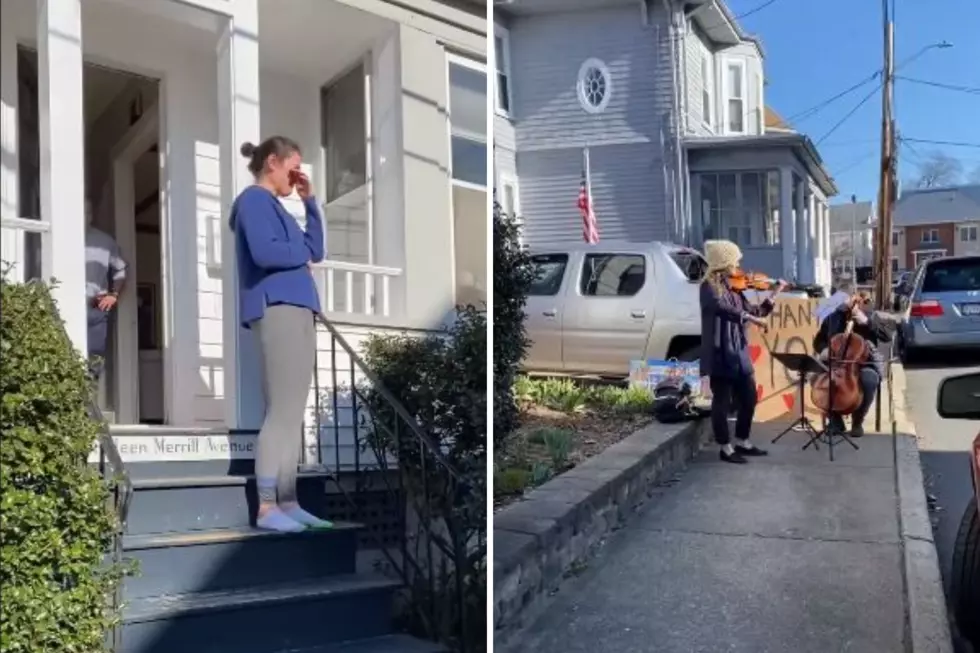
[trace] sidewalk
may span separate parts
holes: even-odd
[[[859,440],[859,452],[843,443],[835,449],[836,462],[829,462],[827,449],[800,451],[806,436],[793,431],[774,446],[768,443],[782,427],[757,423],[752,438],[771,455],[740,466],[718,462],[716,447],[707,447],[676,484],[652,499],[626,527],[613,536],[579,576],[565,583],[542,617],[522,635],[516,650],[537,653],[837,653],[950,652],[944,604],[914,446],[909,436],[899,436],[897,461],[892,436],[870,434]]]

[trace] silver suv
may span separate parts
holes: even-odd
[[[699,283],[707,266],[700,253],[690,248],[666,243],[603,242],[597,245],[583,244],[531,250],[537,276],[526,305],[526,328],[532,343],[523,364],[525,371],[533,373],[624,378],[628,376],[630,360],[675,358],[691,361],[699,357],[700,335]]]
[[[961,256],[929,260],[919,266],[911,283],[911,290],[908,300],[908,317],[903,325],[902,338],[906,359],[926,350],[945,348],[980,348],[980,256]]]

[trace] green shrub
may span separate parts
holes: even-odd
[[[513,384],[529,343],[524,326],[524,308],[534,274],[529,255],[520,243],[520,225],[516,217],[505,213],[495,201],[493,216],[493,315],[494,321],[493,360],[494,386],[493,403],[494,447],[497,452],[505,451],[508,437],[517,426],[518,410],[513,393]]]
[[[0,391],[2,395],[0,463],[0,584],[2,588],[0,639],[4,653],[93,653],[103,650],[105,634],[118,619],[109,608],[109,597],[121,570],[103,563],[118,524],[107,504],[110,488],[86,462],[97,436],[97,424],[88,417],[86,402],[90,391],[85,365],[66,335],[47,286],[40,283],[14,284],[3,278],[0,316]]]
[[[445,534],[444,550],[466,552],[455,569],[428,570],[436,575],[434,585],[439,595],[431,599],[424,579],[410,588],[415,606],[431,606],[437,613],[425,615],[420,629],[428,636],[453,644],[462,620],[455,603],[455,573],[462,575],[469,628],[467,650],[478,652],[486,649],[486,493],[487,461],[486,448],[487,424],[486,349],[487,325],[484,313],[470,307],[460,309],[450,333],[420,338],[404,336],[373,336],[364,345],[366,364],[376,373],[380,382],[397,397],[426,433],[433,437],[448,461],[461,475],[462,483],[452,482],[448,473],[406,428],[398,444],[375,428],[370,438],[376,454],[386,450],[396,455],[410,506],[420,515],[429,515],[432,523],[420,525],[420,532],[409,537],[419,539]],[[379,394],[368,389],[366,394],[374,423],[392,425],[396,423],[391,408]]]

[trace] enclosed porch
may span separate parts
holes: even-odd
[[[744,254],[743,264],[749,269],[802,283],[829,286],[831,282],[829,217],[828,198],[836,194],[837,188],[822,166],[816,150],[805,136],[794,134],[772,134],[754,137],[716,137],[692,139],[686,143],[690,180],[692,215],[692,236],[695,243],[714,238],[729,239],[739,244]]]
[[[56,299],[77,350],[87,352],[83,199],[93,198],[98,226],[117,240],[133,279],[156,264],[155,281],[127,283],[119,301],[112,339],[113,368],[106,400],[119,423],[140,423],[146,376],[139,364],[147,330],[160,359],[159,422],[174,426],[253,428],[263,413],[258,360],[249,332],[238,327],[233,239],[226,237],[227,206],[251,180],[238,151],[241,143],[279,132],[300,142],[327,223],[328,259],[315,270],[325,312],[354,342],[379,329],[429,329],[443,324],[456,301],[485,297],[485,203],[485,102],[483,57],[486,41],[434,21],[409,27],[413,15],[401,8],[379,15],[340,1],[210,0],[4,0],[2,84],[3,255],[16,279],[56,278]],[[149,249],[140,245],[141,178],[154,178],[156,241]],[[154,90],[134,95],[136,83],[117,86],[95,83],[93,70],[120,72]],[[94,128],[112,106],[120,116],[110,139]],[[27,57],[35,60],[35,85],[26,84],[18,62]],[[473,56],[447,55],[447,47]]]

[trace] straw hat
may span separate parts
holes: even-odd
[[[743,257],[740,248],[733,242],[726,240],[709,240],[704,242],[704,253],[708,266],[708,271],[713,272],[723,270],[731,266],[737,266]]]

